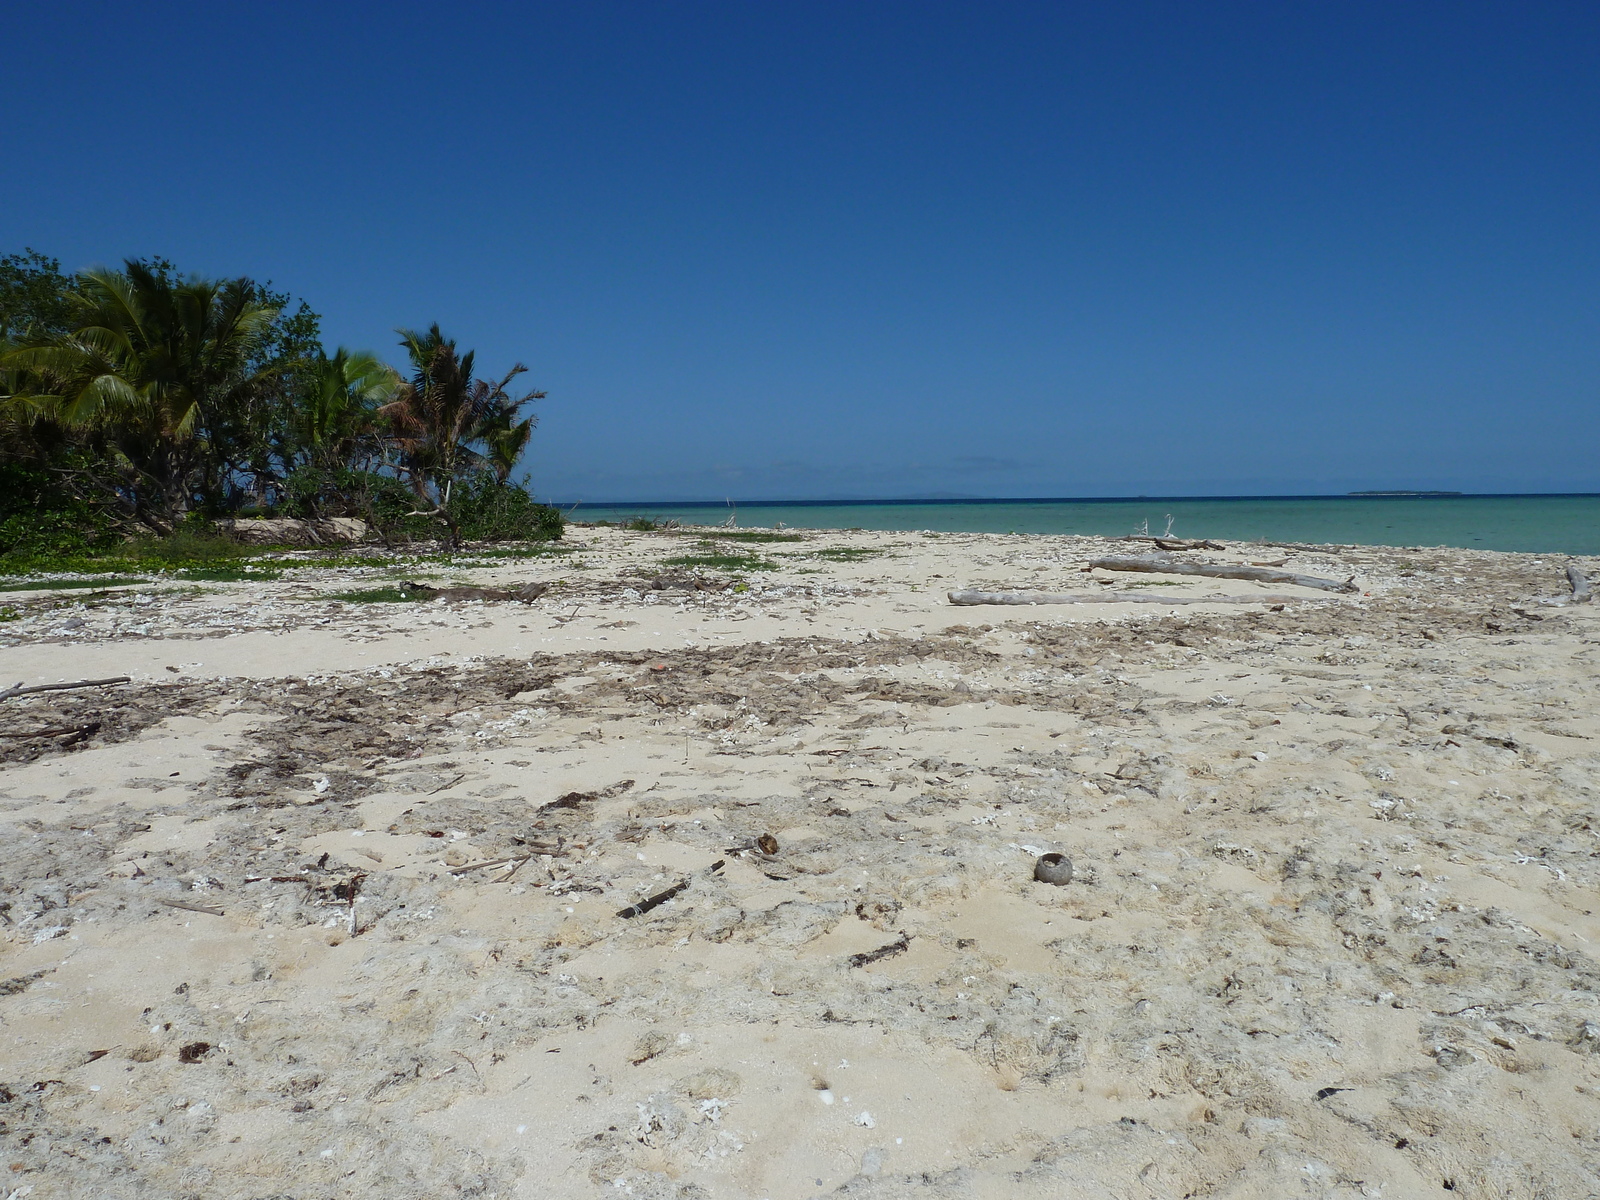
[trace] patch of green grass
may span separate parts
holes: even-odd
[[[663,565],[730,571],[758,570],[762,571],[778,569],[779,564],[753,555],[734,555],[709,553],[697,555],[686,555],[663,559]]]
[[[419,593],[411,591],[399,585],[385,586],[334,593],[325,598],[335,599],[349,603],[400,603],[417,601],[420,597]]]
[[[282,570],[276,566],[263,566],[248,563],[184,567],[179,568],[176,573],[180,578],[197,581],[212,582],[269,581],[279,579]]]
[[[396,558],[372,555],[350,554],[339,553],[322,557],[315,557],[272,560],[275,565],[285,569],[294,567],[340,569],[361,568],[387,568],[396,565]]]
[[[556,557],[579,552],[580,547],[543,543],[517,547],[463,551],[454,557],[461,559],[516,559]],[[452,556],[445,555],[439,557],[448,558]]]
[[[148,583],[148,579],[133,577],[110,576],[95,579],[47,580],[37,580],[7,584],[0,584],[0,590],[9,592],[66,589],[88,589],[112,587]]]
[[[23,618],[22,612],[16,608],[11,606],[0,607],[0,623],[4,623],[18,621]]]
[[[536,543],[521,546],[469,549],[453,552],[407,553],[399,551],[390,556],[367,554],[337,554],[321,557],[278,561],[277,565],[289,567],[337,569],[366,568],[393,569],[410,568],[424,564],[437,564],[467,568],[481,561],[490,566],[494,560],[515,560],[559,557],[579,552],[581,547]]]

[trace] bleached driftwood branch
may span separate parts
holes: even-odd
[[[1173,561],[1165,558],[1112,556],[1093,560],[1087,565],[1091,568],[1119,571],[1183,575],[1249,580],[1259,582],[1286,584],[1340,593],[1353,593],[1359,590],[1353,580],[1339,581],[1273,569],[1223,564],[1208,564]]]
[[[75,681],[77,682],[25,686],[20,683],[8,689],[0,690],[0,700],[5,700],[17,696],[53,691],[78,689],[92,687],[115,685],[130,682],[130,676],[120,676],[103,679]]]
[[[1592,601],[1592,591],[1588,580],[1576,562],[1568,562],[1566,569],[1566,574],[1572,588],[1571,604],[1586,603]]]
[[[1142,593],[1113,592],[1064,594],[1036,592],[985,592],[973,590],[957,590],[947,594],[952,605],[1024,605],[1137,603],[1167,605],[1210,604],[1278,604],[1309,601],[1315,598],[1295,595],[1258,594],[1254,595],[1159,596]]]
[[[1224,550],[1228,547],[1223,544],[1204,539],[1190,540],[1156,536],[1134,534],[1126,535],[1120,539],[1126,541],[1149,541],[1162,550],[1195,550],[1199,549]]]

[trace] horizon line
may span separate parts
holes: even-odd
[[[847,507],[959,505],[1038,504],[1099,504],[1145,502],[1286,500],[1297,501],[1322,500],[1419,500],[1446,501],[1480,499],[1568,498],[1600,498],[1600,492],[1529,492],[1485,493],[1419,490],[1297,494],[1155,495],[1075,497],[959,497],[754,500],[602,500],[548,501],[551,505],[574,511],[583,508],[680,508]]]

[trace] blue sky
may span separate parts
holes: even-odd
[[[1395,487],[1600,491],[1600,5],[1275,3],[353,5],[32,4],[7,11],[0,252],[31,246],[78,267],[161,253],[189,271],[266,277],[317,307],[332,342],[399,356],[392,329],[438,321],[493,370],[520,359],[549,394],[527,463],[537,492],[566,500],[1309,493]]]

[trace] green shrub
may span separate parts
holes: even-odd
[[[462,538],[474,541],[549,541],[562,539],[565,521],[559,509],[539,503],[523,488],[485,475],[465,482],[455,491],[450,510],[458,524]]]
[[[88,555],[116,543],[103,514],[87,502],[68,493],[47,472],[14,462],[0,462],[0,556],[15,560],[71,559]]]

